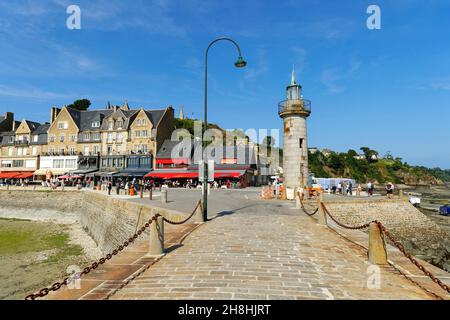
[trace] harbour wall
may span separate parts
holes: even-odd
[[[52,220],[57,223],[68,215],[75,216],[83,228],[96,243],[99,249],[105,254],[110,252],[130,237],[150,219],[157,213],[175,221],[182,218],[183,214],[170,210],[142,205],[141,204],[115,198],[93,191],[15,191],[0,191],[0,210],[5,211],[23,209],[29,210],[33,208],[34,215],[33,219],[39,220],[39,214],[48,211],[53,211]],[[29,211],[24,218],[30,219]]]

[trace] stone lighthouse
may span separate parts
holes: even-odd
[[[287,100],[283,101],[279,103],[279,115],[283,120],[283,167],[284,185],[286,189],[296,189],[300,187],[307,187],[309,183],[308,154],[307,131],[307,119],[311,113],[311,101],[303,99],[301,85],[297,84],[295,78],[295,72],[293,68],[291,82],[287,89]]]

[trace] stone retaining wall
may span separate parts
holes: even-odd
[[[88,191],[20,191],[16,190],[12,191],[2,191],[0,193],[0,206],[1,210],[8,210],[8,208],[21,209],[32,209],[36,210],[36,215],[39,215],[39,210],[49,210],[56,211],[56,215],[61,215],[61,220],[67,215],[71,215],[76,214],[77,219],[84,229],[96,243],[99,249],[104,253],[108,253],[126,240],[135,233],[138,227],[142,227],[151,217],[158,213],[175,221],[181,219],[184,215],[174,211],[158,208],[140,205],[140,204],[107,196],[98,192]],[[58,216],[53,220],[58,221]]]
[[[362,201],[355,200],[353,201],[335,201],[325,202],[326,207],[336,219],[350,225],[360,225],[375,220],[381,221],[391,232],[394,236],[398,238],[405,247],[415,255],[436,265],[450,272],[450,236],[434,222],[408,202],[400,200],[386,200]]]

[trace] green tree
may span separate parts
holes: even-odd
[[[74,103],[70,105],[67,107],[81,111],[85,111],[88,110],[91,104],[90,100],[86,99],[82,99],[72,102]]]
[[[375,157],[378,157],[378,152],[367,147],[361,147],[360,150],[363,151],[364,154],[367,161],[367,162],[371,163],[376,162]]]

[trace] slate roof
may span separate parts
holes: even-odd
[[[80,131],[94,130],[98,130],[101,128],[99,127],[92,127],[93,122],[100,122],[101,125],[102,123],[104,118],[110,115],[115,111],[113,110],[109,110],[105,109],[103,110],[81,111],[80,114],[80,122],[78,126]]]
[[[192,145],[189,140],[175,141],[169,140],[165,140],[159,151],[158,150],[156,158],[163,159],[191,158],[192,154]]]
[[[163,109],[159,110],[145,110],[145,112],[152,123],[155,128],[163,116],[166,111],[166,109]]]
[[[44,123],[46,124],[42,124],[33,131],[32,134],[33,135],[47,134],[48,131],[50,127],[50,124],[48,123]]]
[[[32,132],[36,130],[40,125],[41,127],[41,124],[39,123],[27,120],[25,120],[25,121],[29,127],[31,131]]]
[[[15,133],[14,131],[10,131],[8,132],[4,132],[0,133],[0,141],[1,145],[13,145],[13,143],[10,143],[10,137],[15,137]]]

